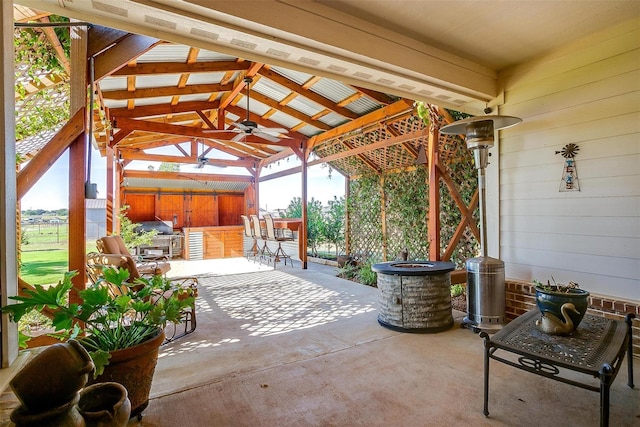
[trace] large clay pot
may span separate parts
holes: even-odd
[[[21,403],[22,410],[26,413],[37,414],[65,405],[77,397],[79,390],[83,388],[88,380],[89,373],[93,372],[94,365],[87,351],[76,340],[69,340],[68,342],[51,345],[38,354],[18,372],[10,382],[10,386]]]
[[[165,336],[162,330],[158,328],[158,335],[138,345],[124,349],[111,352],[109,364],[105,366],[104,373],[94,379],[90,379],[91,384],[107,382],[113,382],[120,383],[126,388],[131,405],[131,417],[139,416],[148,404],[152,380],[156,365],[160,346],[164,340]]]
[[[72,399],[59,406],[55,407],[36,413],[30,413],[22,406],[17,407],[11,412],[10,419],[16,427],[85,427],[85,423],[77,408],[77,404],[79,399],[79,393],[76,393]],[[53,395],[48,397],[54,398]]]
[[[539,309],[542,313],[549,312],[556,316],[558,319],[563,320],[563,315],[560,308],[566,303],[572,303],[575,307],[577,313],[573,311],[568,311],[567,314],[571,319],[573,323],[573,330],[576,329],[587,311],[589,292],[581,289],[570,289],[566,292],[557,291],[555,286],[551,286],[551,290],[545,290],[536,286],[536,303]]]
[[[85,421],[87,427],[123,427],[127,425],[129,420],[131,410],[131,406],[126,388],[118,383],[108,382],[94,384],[82,390],[78,405],[78,409]]]

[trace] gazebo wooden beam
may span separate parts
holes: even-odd
[[[157,39],[146,36],[130,34],[129,35],[101,54],[97,55],[95,59],[94,70],[95,81],[98,81],[108,75],[112,75],[116,71],[126,66],[126,64],[149,50],[161,42]]]
[[[152,116],[159,116],[191,112],[202,111],[215,110],[220,107],[220,101],[200,101],[182,102],[176,105],[166,104],[160,104],[145,106],[138,106],[131,110],[125,107],[119,108],[113,108],[109,109],[109,113],[110,117],[130,118],[130,119],[142,117],[146,118],[151,117],[147,120],[158,120]]]
[[[123,178],[134,178],[157,179],[182,180],[211,181],[236,182],[253,182],[254,178],[250,176],[217,174],[195,173],[172,172],[162,171],[147,171],[125,170],[123,174]]]
[[[27,165],[18,172],[16,180],[17,190],[17,197],[19,201],[37,182],[49,169],[72,143],[80,136],[84,134],[85,122],[85,109],[82,108],[69,120],[47,144],[44,148],[39,151],[29,162]]]
[[[412,101],[403,99],[392,104],[374,111],[366,115],[334,128],[321,134],[313,136],[309,140],[309,148],[313,148],[321,143],[351,132],[355,132],[378,123],[402,113],[413,110],[413,105]]]
[[[248,62],[226,61],[207,61],[203,62],[198,62],[191,64],[187,63],[173,62],[140,63],[133,66],[124,67],[110,74],[114,76],[145,75],[196,73],[224,72],[231,71],[241,71],[248,70],[252,64]]]
[[[198,157],[195,153],[190,156],[178,156],[155,154],[149,154],[139,150],[129,150],[124,148],[120,150],[123,159],[130,160],[152,161],[163,162],[178,163],[199,164]],[[222,167],[250,167],[257,161],[248,159],[217,159],[209,158],[207,165]]]
[[[107,99],[123,100],[132,99],[136,99],[171,96],[178,96],[199,94],[217,92],[229,92],[232,88],[232,84],[227,84],[223,85],[218,83],[213,84],[198,84],[188,85],[184,87],[156,87],[136,89],[132,92],[125,89],[121,90],[102,91],[102,98]]]
[[[358,115],[352,111],[347,109],[348,108],[341,107],[313,91],[288,79],[281,75],[269,69],[264,68],[260,70],[259,74],[279,84],[295,93],[301,95],[310,100],[334,112],[350,119],[354,119],[358,117]]]

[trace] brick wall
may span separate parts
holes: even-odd
[[[633,335],[634,357],[640,359],[640,302],[617,300],[608,297],[596,295],[590,295],[589,300],[589,307],[587,313],[612,319],[619,320],[624,320],[627,313],[632,313],[637,316],[633,321]],[[505,284],[506,290],[506,316],[508,320],[512,320],[522,314],[531,309],[536,307],[535,298],[535,286],[528,282],[506,280]]]

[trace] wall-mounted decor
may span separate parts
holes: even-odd
[[[580,191],[576,163],[574,158],[579,150],[579,145],[572,143],[566,145],[560,150],[555,152],[555,154],[561,154],[565,159],[561,181],[559,189],[560,192],[571,191]]]

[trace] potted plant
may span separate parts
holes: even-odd
[[[572,327],[565,331],[568,333],[576,329],[587,311],[589,292],[580,289],[578,284],[571,281],[566,284],[556,283],[552,276],[553,286],[548,280],[546,285],[537,280],[532,280],[535,286],[536,298],[536,303],[544,318],[549,313],[556,318],[550,318],[553,323],[556,319],[566,324],[568,319],[572,323]],[[565,304],[572,304],[573,308],[570,306]]]
[[[184,310],[191,306],[195,297],[193,289],[177,287],[169,280],[159,275],[149,278],[141,278],[132,283],[128,283],[129,272],[125,269],[104,268],[102,279],[78,293],[82,301],[78,304],[70,303],[68,294],[72,287],[71,279],[78,273],[69,271],[58,284],[47,288],[38,285],[34,291],[26,291],[24,296],[9,297],[19,302],[1,308],[15,322],[32,310],[42,311],[46,308],[53,316],[52,324],[55,330],[51,335],[62,340],[76,338],[87,349],[96,367],[93,382],[117,381],[127,387],[132,408],[131,417],[138,415],[146,408],[159,348],[164,339],[164,328],[168,322],[179,322]],[[22,336],[20,344],[26,344],[29,337]],[[125,362],[123,377],[116,371],[121,368]]]

